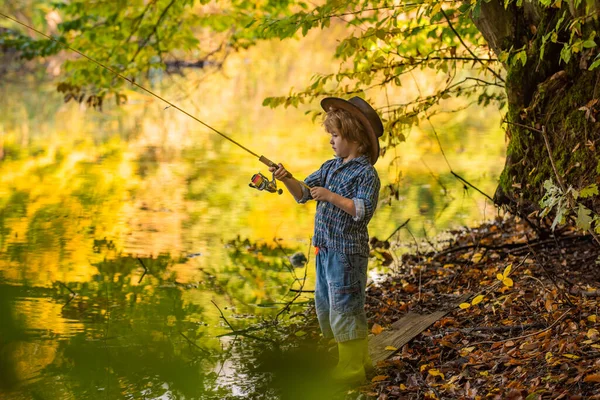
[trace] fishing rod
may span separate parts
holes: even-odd
[[[235,140],[199,119],[193,115],[164,98],[123,75],[115,69],[104,64],[88,56],[82,52],[12,17],[0,12],[0,16],[19,24],[60,45],[76,53],[99,66],[109,71],[120,78],[160,100],[191,118],[252,155],[268,167],[278,168],[279,165],[262,155],[259,155]],[[249,186],[258,190],[281,194],[282,190],[277,188],[274,172],[271,182],[264,174],[259,173],[253,175]],[[297,181],[303,186],[310,189],[303,181]],[[288,171],[288,176],[292,176]]]

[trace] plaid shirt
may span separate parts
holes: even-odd
[[[354,217],[331,203],[318,200],[315,218],[315,227],[313,241],[314,247],[323,247],[346,254],[361,254],[368,255],[369,251],[368,234],[367,226],[374,213],[378,199],[380,187],[380,181],[377,173],[366,154],[344,163],[341,157],[326,161],[317,171],[309,175],[304,181],[309,187],[323,187],[339,195],[353,200],[356,208],[356,216]],[[310,191],[302,186],[303,196],[298,202],[304,203],[311,199]]]

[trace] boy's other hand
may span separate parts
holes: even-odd
[[[322,187],[312,187],[310,190],[311,195],[314,200],[330,202],[330,200],[332,192]]]
[[[280,163],[279,162],[278,167],[269,167],[269,170],[272,174],[274,171],[274,174],[275,178],[281,181],[285,179],[292,178],[292,174],[287,171],[284,166]]]

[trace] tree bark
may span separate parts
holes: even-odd
[[[569,65],[560,60],[561,44],[547,42],[544,57],[540,58],[541,38],[544,33],[553,28],[564,11],[569,15],[580,15],[582,10],[576,10],[568,3],[564,3],[562,9],[540,7],[538,3],[525,0],[522,9],[511,3],[506,10],[502,1],[494,0],[489,2],[482,2],[479,15],[472,16],[472,20],[495,53],[525,48],[527,52],[527,61],[524,66],[519,62],[505,63],[508,106],[506,132],[509,140],[505,165],[495,197],[497,204],[515,206],[527,213],[539,208],[539,202],[544,194],[543,182],[548,179],[557,180],[540,132],[543,128],[547,133],[558,173],[568,185],[580,189],[598,181],[596,147],[600,145],[600,127],[596,120],[596,112],[600,110],[600,104],[596,105],[593,100],[597,97],[600,73],[587,70],[597,50],[593,48],[573,55]],[[596,22],[591,20],[582,27],[583,37],[592,30],[597,29]],[[585,204],[599,213],[600,201],[585,200]],[[559,42],[568,42],[568,31],[564,37],[559,38]]]

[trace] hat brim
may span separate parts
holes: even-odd
[[[331,109],[342,109],[349,112],[354,116],[362,123],[366,130],[371,143],[369,156],[371,164],[373,165],[377,162],[380,152],[380,148],[378,138],[370,122],[360,108],[346,100],[334,97],[329,97],[322,100],[321,103],[322,108],[327,112]]]

